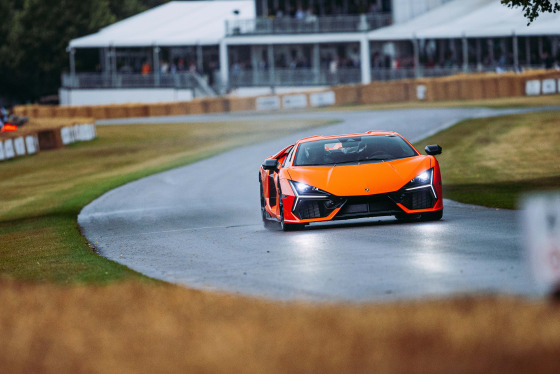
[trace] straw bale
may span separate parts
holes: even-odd
[[[156,103],[152,104],[148,104],[147,106],[148,110],[148,116],[165,116],[169,115],[170,111],[170,105],[165,103]]]
[[[96,119],[105,119],[107,118],[106,113],[106,106],[97,105],[95,106],[91,106],[90,111],[91,109],[91,116]]]
[[[360,101],[360,92],[359,86],[353,85],[347,85],[334,87],[332,89],[335,93],[336,106],[351,104],[358,104]]]
[[[249,111],[256,110],[256,98],[254,97],[242,98],[233,97],[229,98],[229,106],[230,112],[245,111]]]
[[[206,113],[205,111],[206,107],[204,103],[204,100],[196,99],[195,100],[188,102],[188,109],[190,114],[202,114]]]

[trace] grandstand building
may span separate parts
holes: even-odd
[[[60,93],[61,104],[69,105],[190,100],[195,97],[228,94],[240,96],[319,89],[332,85],[448,75],[465,72],[520,70],[530,68],[553,68],[558,64],[560,25],[560,14],[543,14],[529,27],[520,9],[508,9],[497,0],[225,0],[219,1],[173,1],[111,25],[93,34],[69,42],[70,72],[63,75]]]

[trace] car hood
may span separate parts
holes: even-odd
[[[305,183],[337,196],[360,196],[393,192],[400,189],[419,174],[431,167],[431,156],[417,156],[413,157],[386,162],[368,163],[356,165],[321,166],[293,166],[288,168],[288,174],[292,180]]]

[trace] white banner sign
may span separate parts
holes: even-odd
[[[316,107],[327,106],[335,105],[336,101],[335,97],[335,93],[332,91],[328,91],[326,92],[314,93],[310,94],[310,104],[312,107]]]
[[[26,155],[26,151],[24,139],[23,137],[19,137],[13,140],[15,141],[13,141],[15,152],[17,156],[22,156]]]
[[[556,80],[554,79],[546,79],[542,81],[542,94],[546,94],[544,95],[550,94],[554,94],[557,92],[556,85]]]
[[[95,137],[95,125],[91,124],[83,124],[79,125],[75,125],[78,126],[78,139],[82,141],[89,141],[94,139]]]
[[[547,291],[552,291],[560,289],[560,193],[540,194],[533,195],[525,199],[522,210],[525,245],[527,249],[533,275],[539,286],[543,288]]]
[[[65,145],[73,143],[75,141],[73,129],[72,127],[62,127],[60,131],[63,144]]]
[[[2,141],[0,141],[0,160],[4,160],[5,159],[4,146]]]
[[[25,137],[25,142],[28,155],[29,154],[34,154],[38,152],[38,140],[36,135],[29,135]]]
[[[9,159],[15,157],[15,155],[13,141],[12,139],[8,139],[4,141],[4,154],[6,159]]]
[[[267,97],[258,97],[256,101],[256,109],[259,110],[276,110],[280,109],[280,101],[279,97],[275,96],[271,96]]]
[[[425,85],[418,85],[416,88],[417,95],[417,99],[420,100],[425,100],[426,98],[426,93],[427,89]]]
[[[295,109],[296,108],[306,108],[307,106],[307,96],[304,94],[299,94],[297,95],[289,95],[283,96],[282,100],[283,108]]]
[[[540,95],[541,93],[541,84],[540,80],[530,80],[526,82],[526,95],[531,96],[536,95]]]

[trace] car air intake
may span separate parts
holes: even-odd
[[[400,198],[400,203],[410,210],[427,209],[434,207],[435,201],[432,192],[430,188],[426,188],[413,191],[409,191],[402,194]]]
[[[318,201],[304,201],[299,204],[297,211],[297,215],[301,218],[299,219],[304,219],[321,218],[322,214],[319,206],[320,202]]]

